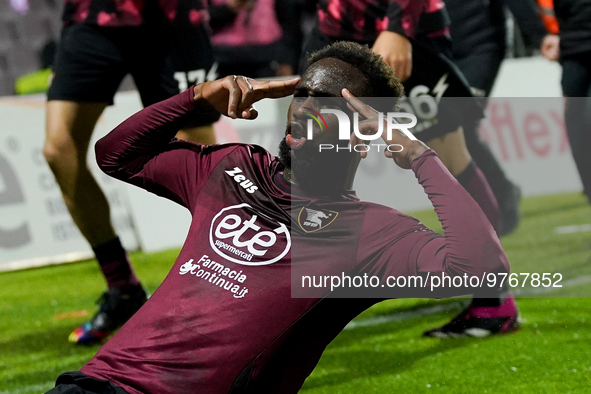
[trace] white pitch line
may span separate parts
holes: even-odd
[[[591,282],[591,276],[585,275],[579,277],[561,282],[558,283],[562,285],[562,287],[544,287],[542,286],[534,288],[525,288],[522,290],[513,290],[514,294],[519,297],[526,297],[530,295],[534,295],[548,293],[556,292],[569,287],[574,287]]]
[[[347,330],[359,328],[379,325],[397,321],[404,321],[415,318],[461,308],[460,302],[451,302],[443,304],[425,307],[405,312],[401,312],[388,315],[372,317],[366,319],[353,321],[348,324],[344,329]]]
[[[445,312],[456,309],[461,309],[464,305],[460,302],[451,302],[440,305],[429,306],[409,311],[396,313],[388,315],[378,316],[365,319],[352,321],[343,330],[348,330],[385,324],[392,322],[398,322],[438,313]],[[523,297],[559,291],[565,288],[577,286],[591,282],[591,276],[586,275],[562,282],[562,288],[545,287],[531,288],[526,288],[522,290],[512,290],[516,297]]]
[[[54,380],[39,384],[34,384],[21,387],[15,390],[9,391],[8,390],[4,391],[0,391],[0,394],[23,394],[33,392],[44,392],[51,389],[55,386],[55,380]]]
[[[580,232],[587,232],[591,231],[591,224],[583,224],[579,225],[573,225],[556,227],[553,231],[557,234],[568,234]]]

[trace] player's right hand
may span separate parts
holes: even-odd
[[[395,144],[402,147],[402,151],[392,152],[384,149],[385,156],[393,159],[398,166],[404,169],[410,169],[412,161],[419,157],[423,153],[430,148],[419,140],[412,140],[401,132],[393,132],[390,140],[388,137],[386,121],[382,119],[383,124],[382,129],[382,138],[387,145]],[[358,112],[363,119],[358,124],[359,131],[363,134],[374,134],[379,128],[379,112],[353,95],[348,89],[344,88],[341,93],[346,100],[351,110]],[[351,147],[364,142],[358,139],[353,133],[350,140]],[[367,152],[359,152],[362,158],[366,157]]]
[[[254,119],[258,116],[258,112],[254,109],[253,104],[258,101],[264,98],[278,98],[287,96],[293,94],[294,89],[301,78],[296,78],[285,80],[256,80],[242,76],[238,76],[234,75],[225,77],[214,81],[205,82],[195,86],[194,91],[194,99],[203,109],[210,110],[216,110],[222,114],[234,119],[239,118],[250,119]]]
[[[546,57],[549,61],[556,61],[559,57],[560,39],[558,35],[548,34],[544,38],[541,44],[540,49],[542,56]]]
[[[380,56],[394,69],[396,77],[397,77],[403,82],[410,77],[412,70],[412,45],[407,37],[397,33],[388,31],[381,31],[372,47],[372,51]]]

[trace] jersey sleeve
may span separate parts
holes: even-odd
[[[219,161],[234,150],[238,145],[205,146],[173,138],[186,123],[205,113],[194,104],[192,87],[186,91],[151,106],[145,108],[126,120],[104,137],[98,141],[95,147],[98,165],[106,174],[123,181],[137,186],[178,203],[192,210],[191,203]]]
[[[390,276],[420,276],[426,279],[435,275],[460,276],[464,275],[481,277],[486,273],[500,273],[509,271],[508,261],[500,242],[488,220],[478,205],[442,164],[434,151],[429,150],[412,162],[412,168],[434,207],[444,231],[444,236],[431,231],[416,219],[392,210],[388,215],[381,212],[366,212],[362,232],[362,237],[358,251],[359,271],[380,277],[383,282]]]

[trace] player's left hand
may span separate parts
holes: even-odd
[[[194,100],[205,109],[211,110],[214,109],[224,115],[234,119],[239,118],[250,119],[254,119],[258,116],[258,112],[254,109],[253,104],[258,101],[265,98],[278,98],[287,96],[293,94],[294,89],[301,78],[296,78],[285,80],[256,80],[242,76],[235,75],[226,77],[213,81],[204,82],[195,86],[194,91]]]
[[[403,82],[411,76],[412,72],[412,45],[408,38],[400,34],[389,31],[381,31],[372,47],[372,51],[382,57],[394,70],[396,76]]]
[[[429,148],[422,142],[418,140],[413,140],[409,138],[401,132],[393,132],[390,140],[388,139],[387,132],[387,123],[385,119],[382,119],[383,125],[382,130],[382,138],[388,146],[395,144],[402,146],[401,152],[392,152],[384,150],[385,157],[393,158],[397,165],[404,169],[410,169],[412,161],[417,158]],[[379,112],[353,95],[350,91],[345,88],[341,92],[343,97],[347,99],[348,104],[353,111],[357,111],[363,119],[358,124],[359,132],[363,134],[375,134],[379,127]],[[351,147],[363,142],[352,132],[350,141]],[[367,157],[367,152],[360,152],[362,158]]]

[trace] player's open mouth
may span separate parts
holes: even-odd
[[[306,141],[305,136],[306,132],[302,124],[298,122],[290,121],[287,128],[286,142],[289,147],[293,150],[300,149]]]

